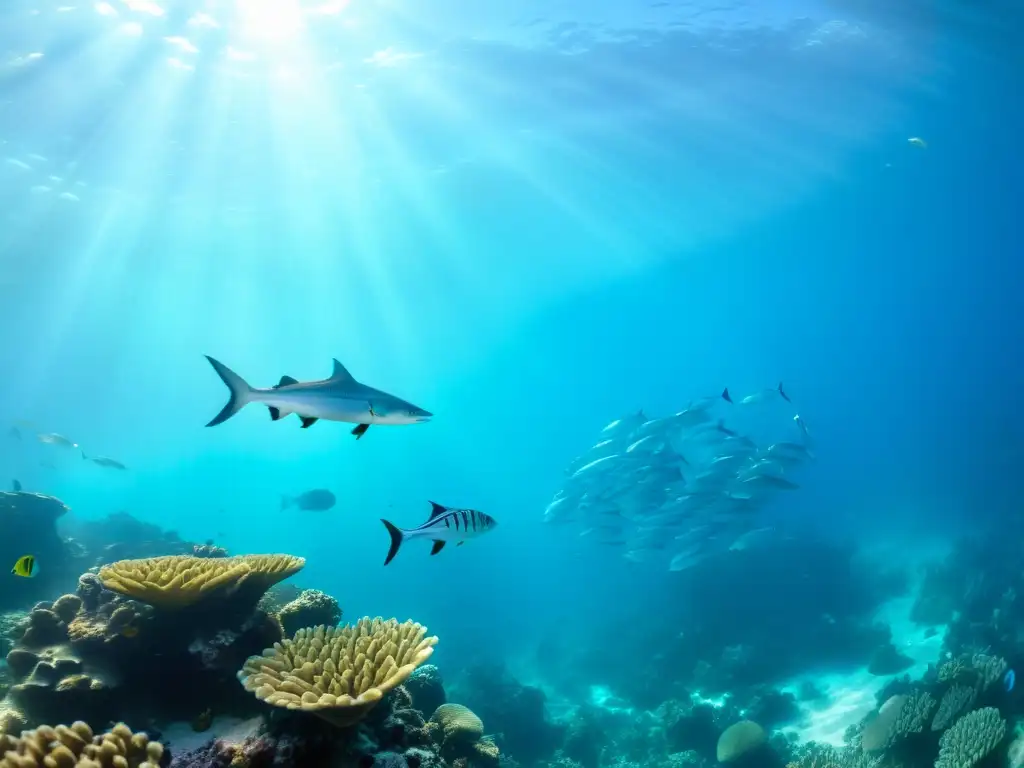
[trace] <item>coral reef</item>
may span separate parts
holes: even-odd
[[[255,729],[237,738],[217,738],[196,749],[176,755],[171,764],[173,768],[228,768],[233,765],[251,768],[309,768],[313,766],[361,767],[382,766],[398,766],[402,768],[445,768],[445,764],[430,741],[422,714],[410,708],[409,694],[400,686],[393,690],[356,725],[340,729],[325,720],[294,711],[272,708]]]
[[[22,634],[6,657],[14,681],[4,705],[8,716],[26,724],[75,719],[85,713],[99,721],[118,720],[128,712],[141,722],[150,717],[191,720],[204,708],[241,714],[258,711],[258,706],[237,683],[236,674],[246,658],[282,638],[279,622],[253,607],[269,582],[294,568],[294,559],[280,557],[241,559],[246,570],[234,567],[235,586],[243,581],[247,589],[198,589],[195,579],[171,579],[154,587],[152,583],[124,577],[142,571],[136,566],[120,566],[108,579],[123,592],[152,599],[157,605],[148,605],[104,588],[101,576],[87,573],[80,578],[77,593],[35,606],[22,626]],[[182,557],[187,561],[217,563],[222,560]],[[179,576],[192,570],[175,570]],[[209,586],[210,578],[199,582]]]
[[[439,669],[431,664],[426,664],[417,668],[404,684],[412,700],[413,706],[421,712],[434,712],[447,701],[443,680]]]
[[[6,733],[0,735],[0,768],[34,768],[41,765],[48,768],[156,768],[167,763],[162,745],[158,742],[149,740],[145,733],[134,733],[123,723],[116,725],[107,733],[95,737],[91,728],[84,722],[76,721],[70,727],[59,725],[55,727],[41,726],[34,730],[23,732],[19,738]]]
[[[482,720],[466,707],[458,704],[447,703],[442,705],[433,713],[427,726],[427,731],[438,748],[439,753],[446,762],[457,765],[461,763],[478,766],[497,765],[500,752],[493,740],[484,737],[484,726]]]
[[[291,639],[286,639],[259,655],[249,658],[238,675],[245,688],[262,700],[275,706],[311,712],[338,726],[350,725],[360,720],[382,699],[383,695],[406,680],[417,666],[429,658],[437,641],[437,637],[426,637],[426,628],[416,623],[366,617],[351,625],[339,628],[322,626],[301,630]]]
[[[523,685],[514,679],[501,664],[480,663],[468,668],[459,682],[457,698],[479,716],[494,733],[501,734],[500,742],[503,753],[523,764],[530,764],[552,755],[564,739],[564,728],[549,721],[546,714],[544,693],[537,688]]]
[[[27,605],[70,587],[83,568],[76,562],[72,551],[58,533],[57,523],[68,511],[68,507],[54,497],[20,491],[16,492],[0,492],[0,560],[8,569],[21,556],[32,553],[40,565],[39,573],[35,578],[18,580],[17,589],[0,589],[0,611],[23,610]]]
[[[302,591],[297,597],[281,607],[277,614],[284,630],[285,636],[290,637],[300,629],[322,625],[329,627],[337,626],[342,616],[342,611],[337,600],[331,596],[319,590],[306,589]]]
[[[763,728],[755,722],[748,720],[743,720],[732,725],[723,731],[716,744],[716,759],[721,763],[729,763],[738,761],[756,750],[760,749],[767,742],[767,736]]]

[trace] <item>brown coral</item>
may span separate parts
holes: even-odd
[[[298,572],[305,564],[305,559],[288,555],[251,555],[217,558],[206,558],[183,555],[172,555],[136,560],[124,560],[105,566],[100,570],[99,577],[104,587],[120,594],[166,609],[177,609],[194,605],[212,595],[234,591],[247,582],[264,591],[274,584]]]
[[[299,630],[293,639],[286,639],[246,661],[238,676],[245,688],[262,700],[275,706],[311,712],[338,726],[345,726],[357,722],[391,690],[405,681],[417,666],[429,658],[437,641],[437,637],[425,637],[427,629],[418,623],[367,617],[359,620],[356,624],[329,628],[321,626]]]
[[[157,768],[163,755],[163,746],[158,742],[151,742],[144,733],[133,734],[125,724],[118,724],[111,731],[96,737],[85,722],[76,722],[71,726],[43,726],[31,731],[25,731],[19,738],[8,734],[0,735],[0,752],[4,755],[0,762],[0,768],[36,768],[41,765],[50,768]]]

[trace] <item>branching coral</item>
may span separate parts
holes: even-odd
[[[285,640],[246,661],[238,676],[244,687],[258,698],[275,706],[311,712],[336,725],[345,726],[360,721],[386,693],[406,680],[417,667],[429,658],[437,641],[437,637],[426,637],[426,628],[409,620],[403,623],[379,618],[362,618],[356,624],[329,628],[322,626],[299,630],[294,638]]]
[[[949,688],[943,696],[931,725],[931,731],[940,731],[946,729],[962,713],[968,710],[974,703],[976,696],[975,688],[965,685],[956,684]]]
[[[944,732],[940,740],[940,752],[934,768],[971,768],[990,753],[1002,740],[1006,731],[1006,722],[1002,719],[998,710],[993,706],[973,711],[962,717],[948,730]]]
[[[133,734],[125,724],[117,724],[111,731],[100,736],[94,736],[88,725],[83,722],[76,722],[70,727],[60,725],[56,727],[43,726],[16,737],[7,734],[0,736],[0,752],[4,755],[0,762],[0,768],[36,768],[41,765],[50,768],[150,768],[158,768],[163,754],[163,746],[158,742],[151,742],[144,733]]]
[[[104,587],[120,594],[166,609],[184,608],[195,604],[213,595],[236,590],[248,581],[265,592],[269,587],[299,571],[305,564],[305,559],[288,555],[248,555],[231,557],[209,558],[181,555],[174,555],[138,560],[122,560],[101,568],[99,577]]]

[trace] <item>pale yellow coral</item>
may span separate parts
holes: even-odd
[[[245,688],[270,705],[313,713],[338,726],[346,726],[359,721],[389,691],[404,682],[418,666],[429,658],[437,641],[437,637],[426,637],[426,628],[417,623],[366,617],[351,625],[327,628],[323,626],[299,630],[293,638],[285,640],[246,661],[238,676]]]
[[[31,731],[26,731],[17,737],[8,734],[0,735],[0,768],[35,768],[40,765],[49,768],[153,768],[157,768],[163,755],[163,746],[158,742],[151,742],[144,733],[133,734],[125,724],[118,724],[109,732],[96,737],[85,722],[76,722],[70,727],[59,725],[55,727],[43,726]]]
[[[480,718],[468,708],[459,704],[447,703],[438,707],[430,718],[430,725],[439,730],[440,742],[444,744],[452,741],[475,742],[482,738],[484,731],[484,727]]]
[[[219,558],[208,558],[180,555],[119,561],[101,568],[99,577],[104,587],[123,595],[166,609],[183,608],[194,604],[212,595],[236,589],[247,581],[264,590],[299,571],[305,564],[305,559],[288,555],[253,555]]]

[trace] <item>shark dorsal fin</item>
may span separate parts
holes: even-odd
[[[285,386],[298,383],[298,380],[294,378],[287,375],[283,375],[280,380],[278,384],[273,387],[276,389]]]
[[[432,508],[431,513],[428,520],[433,520],[446,512],[447,508],[435,502],[431,501],[430,503]]]
[[[336,382],[348,384],[356,383],[356,381],[339,360],[333,358],[333,368],[330,380]]]

